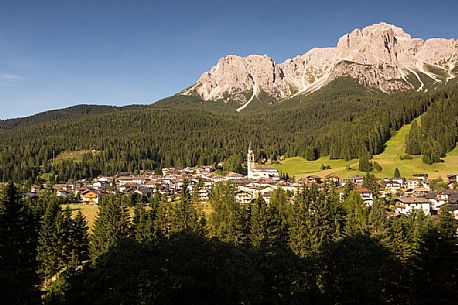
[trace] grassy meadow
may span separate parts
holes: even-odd
[[[446,178],[447,174],[454,173],[458,173],[458,147],[449,153],[443,158],[444,162],[431,165],[424,164],[422,161],[422,156],[412,156],[412,160],[400,160],[400,156],[405,154],[405,138],[412,126],[409,124],[404,126],[392,136],[392,138],[387,142],[386,147],[383,153],[379,155],[375,155],[372,160],[378,162],[382,167],[382,172],[372,172],[378,177],[392,177],[396,166],[400,171],[401,175],[405,177],[409,177],[413,174],[418,173],[427,173],[432,178],[437,178],[439,177]],[[323,177],[331,175],[336,175],[340,177],[349,177],[355,175],[362,175],[366,173],[358,171],[358,160],[354,159],[349,161],[341,160],[330,160],[329,157],[323,157],[312,162],[300,157],[293,157],[280,162],[280,164],[271,164],[280,171],[294,176],[298,178],[310,175],[317,175]],[[321,170],[321,165],[329,165],[332,169]],[[350,171],[346,168],[350,165]]]

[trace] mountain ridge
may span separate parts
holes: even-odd
[[[458,39],[432,38],[425,40],[413,38],[399,27],[382,22],[360,29],[356,29],[340,38],[336,47],[320,48],[313,48],[302,55],[296,56],[281,63],[277,63],[267,55],[250,55],[243,57],[236,55],[229,55],[222,58],[208,71],[203,73],[195,84],[179,93],[183,95],[196,95],[206,101],[214,100],[235,101],[240,103],[239,112],[248,106],[252,100],[264,92],[277,101],[293,97],[299,94],[308,94],[321,88],[336,78],[347,76],[357,79],[359,83],[379,89],[383,92],[388,93],[393,91],[414,89],[418,91],[427,91],[430,86],[425,83],[440,84],[457,77]]]

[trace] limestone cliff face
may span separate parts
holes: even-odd
[[[336,78],[347,76],[357,79],[361,84],[377,88],[385,92],[410,89],[427,90],[424,80],[430,79],[429,83],[440,83],[456,77],[458,57],[458,40],[438,38],[424,40],[412,37],[400,28],[386,23],[379,23],[361,29],[357,29],[341,37],[335,48],[315,48],[302,55],[277,63],[267,55],[252,55],[245,57],[230,55],[220,59],[217,64],[208,71],[202,74],[197,83],[181,93],[186,95],[197,94],[204,100],[235,100],[242,104],[241,110],[263,91],[276,100],[284,99],[301,93],[305,94],[317,90]]]

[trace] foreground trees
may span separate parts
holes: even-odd
[[[294,197],[280,189],[273,192],[269,202],[261,197],[251,204],[241,205],[236,202],[234,185],[216,184],[211,197],[212,210],[208,223],[200,213],[199,204],[192,204],[188,188],[184,187],[174,202],[152,198],[150,206],[137,205],[130,214],[126,202],[120,195],[110,195],[102,200],[92,235],[88,238],[86,222],[81,214],[72,215],[68,209],[63,209],[48,197],[30,207],[18,197],[14,185],[10,184],[2,196],[0,217],[1,257],[0,290],[9,304],[39,303],[37,284],[42,288],[41,301],[46,304],[176,304],[351,304],[454,304],[457,287],[458,269],[452,262],[457,261],[456,222],[443,207],[436,222],[421,212],[396,218],[387,218],[384,203],[377,199],[371,209],[365,205],[356,191],[349,191],[342,202],[333,189],[304,188]],[[33,234],[23,234],[29,230],[24,219],[29,218]],[[33,264],[35,255],[39,264]]]

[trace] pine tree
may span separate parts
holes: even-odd
[[[71,239],[73,244],[72,264],[76,266],[80,265],[84,262],[89,259],[89,242],[88,227],[87,222],[85,217],[80,210],[77,213],[73,222],[73,227]]]
[[[166,195],[165,194],[161,197],[161,201],[157,207],[156,216],[154,220],[154,226],[155,230],[160,236],[165,237],[169,237],[171,233],[170,215],[171,213],[171,203],[169,203]]]
[[[370,234],[374,237],[380,240],[387,238],[388,232],[388,227],[387,212],[383,202],[379,199],[375,199],[370,209],[368,217],[368,223]]]
[[[118,195],[113,195],[102,198],[98,214],[95,221],[93,235],[91,236],[90,253],[92,260],[94,260],[98,257],[106,253],[111,247],[116,246],[119,241],[127,237],[129,232],[129,213],[126,206],[122,202],[122,198]]]
[[[267,208],[266,215],[267,219],[266,228],[267,239],[268,239],[270,243],[278,243],[285,246],[288,245],[288,223],[289,207],[287,194],[284,190],[280,188],[273,191],[271,197],[270,202]]]
[[[182,188],[180,192],[179,197],[172,205],[170,219],[171,233],[189,232],[200,233],[199,218],[196,210],[192,203],[192,199],[188,187],[187,181],[184,181]]]
[[[235,199],[235,189],[231,184],[228,183],[224,184],[216,184],[212,191],[210,202],[214,212],[210,215],[209,224],[209,237],[215,237],[223,241],[231,243],[235,245],[242,245],[246,243],[247,235],[249,228],[249,214]]]
[[[55,200],[48,203],[41,225],[39,233],[37,253],[37,260],[39,264],[38,273],[45,283],[46,284],[52,276],[58,272],[59,268],[59,256],[58,249],[55,247],[58,242],[58,235],[56,225],[56,220],[61,211],[59,205]]]
[[[393,177],[396,178],[401,178],[401,174],[398,168],[395,168],[394,174]]]
[[[267,236],[267,205],[263,197],[259,196],[260,197],[256,198],[252,205],[251,211],[250,228],[250,240],[253,247],[259,247],[266,240]]]
[[[397,218],[390,222],[389,231],[389,240],[386,245],[389,250],[402,262],[406,262],[414,253],[412,245],[412,240],[409,225],[404,218]]]
[[[37,296],[36,284],[38,283],[38,279],[36,275],[36,260],[37,234],[36,229],[38,225],[36,218],[20,197],[18,190],[11,181],[0,191],[0,292],[1,298],[0,303],[9,304],[24,304],[31,303],[33,298]]]
[[[142,242],[154,240],[156,238],[157,234],[154,223],[157,211],[157,207],[152,207],[152,210],[146,211],[143,204],[137,204],[134,209],[134,215],[131,227],[131,236],[137,240],[138,242]]]
[[[316,253],[323,245],[337,238],[340,234],[339,221],[339,215],[338,200],[336,194],[318,190],[317,186],[313,185],[311,189],[304,188],[295,198],[291,213],[289,230],[290,234],[289,238],[290,246],[294,253],[302,257]]]
[[[345,234],[348,236],[352,236],[360,234],[367,234],[369,230],[367,225],[368,219],[368,211],[365,204],[360,195],[357,191],[352,191],[349,195],[344,202],[344,206],[346,214],[345,217]]]
[[[369,153],[364,153],[363,155],[359,157],[359,170],[365,172],[370,172],[372,169],[372,165],[370,161],[369,161],[371,157]]]
[[[452,215],[449,212],[445,203],[440,209],[439,212],[439,221],[437,229],[440,235],[441,236],[445,239],[453,239],[456,234],[456,230],[455,222],[456,222]]]
[[[367,172],[363,179],[363,186],[370,190],[372,190],[376,196],[379,190],[379,185],[376,176],[372,174],[368,173]]]

